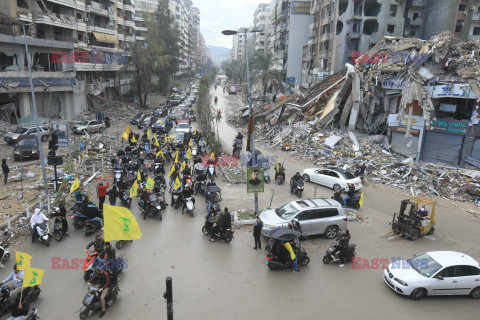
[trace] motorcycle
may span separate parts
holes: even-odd
[[[214,236],[215,239],[222,240],[226,242],[227,243],[231,242],[234,237],[234,235],[233,237],[234,232],[231,227],[229,228],[223,228],[218,231],[220,232],[215,233]]]
[[[358,209],[360,208],[360,197],[354,197],[346,199],[346,203],[347,207]],[[343,198],[340,194],[336,192],[331,198],[331,199],[335,200],[341,204],[343,207],[344,205]]]
[[[0,242],[0,263],[5,263],[10,259],[11,255],[8,249],[7,250],[8,245],[9,244]]]
[[[334,241],[331,247],[327,249],[327,250],[323,258],[323,264],[327,264],[340,261],[340,252],[337,241]],[[346,249],[345,258],[345,262],[351,262],[352,260],[356,255],[355,248],[356,250],[356,245],[354,244],[349,244],[347,251]]]
[[[33,320],[40,319],[37,315],[37,309],[35,308],[30,308],[28,313],[25,319],[23,320]]]
[[[116,165],[114,168],[115,180],[116,184],[120,183],[121,179],[122,179],[123,171],[124,169],[122,165]]]
[[[35,236],[35,241],[38,241],[44,243],[48,248],[49,246],[51,234],[50,236],[49,232],[49,228],[46,222],[44,222],[40,224],[35,226],[34,228]]]
[[[120,240],[118,241],[117,241],[115,245],[118,250],[122,249],[125,244],[127,243],[134,242],[131,240]]]
[[[84,232],[85,236],[88,236],[93,233],[101,229],[102,227],[100,223],[100,222],[92,220],[86,220],[85,223],[85,230]]]
[[[200,154],[206,154],[206,145],[204,140],[200,140],[199,143],[200,150]]]
[[[176,210],[181,204],[181,192],[180,188],[177,190],[172,190],[172,201],[171,205],[172,207],[174,206]]]
[[[196,156],[197,154],[197,148],[194,144],[191,149],[191,152],[193,156]]]
[[[300,199],[304,190],[304,182],[300,180],[295,183],[295,185],[291,191],[291,193],[297,195]],[[291,182],[291,186],[292,186],[294,182],[292,180]]]
[[[130,196],[130,191],[129,189],[125,189],[120,192],[120,199],[124,205],[125,206],[130,209],[132,200]]]
[[[283,184],[283,183],[285,179],[284,175],[280,174],[281,173],[276,173],[275,176],[275,180],[276,184],[280,185]]]
[[[293,268],[293,260],[291,260],[289,255],[286,259],[282,259],[272,248],[272,241],[266,247],[266,264],[270,270],[285,268]],[[309,265],[310,260],[307,251],[301,246],[298,248],[294,248],[294,251],[297,258],[297,264],[303,266]],[[272,240],[277,241],[279,240]]]
[[[193,218],[194,205],[193,201],[193,197],[189,197],[183,200],[186,202],[186,207],[187,213],[191,215]],[[183,214],[183,209],[182,212]]]
[[[166,204],[164,203],[161,204],[157,196],[158,195],[153,194],[149,196],[149,198],[148,203],[144,203],[143,206],[141,204],[139,207],[142,212],[143,218],[143,220],[146,220],[149,214],[154,217],[158,218],[161,222],[162,216],[161,211],[166,209]]]
[[[11,293],[11,288],[7,285],[2,285],[0,288],[0,317],[10,310],[14,302],[11,298],[10,291]],[[22,303],[28,302],[29,303],[35,300],[40,296],[41,290],[38,285],[37,286],[29,287],[24,288],[22,295]],[[34,317],[29,319],[35,319]],[[25,318],[28,319],[30,318]]]
[[[55,217],[55,219],[53,229],[53,238],[54,236],[55,240],[60,241],[65,235],[64,231],[63,230],[63,221],[62,217]]]
[[[73,214],[73,224],[75,229],[82,229],[85,225],[86,219],[87,221],[87,216],[81,213],[82,212],[78,212]]]
[[[80,319],[84,320],[88,318],[90,312],[94,312],[98,311],[102,309],[100,297],[102,292],[99,292],[99,288],[93,285],[90,285],[86,294],[83,300],[83,306],[81,310],[79,315]],[[108,292],[105,298],[105,304],[110,307],[116,299],[120,290],[118,286],[118,278],[114,283],[112,283]]]
[[[216,178],[215,166],[214,164],[210,164],[209,166],[208,164],[207,177],[211,178],[215,176]]]
[[[95,261],[98,257],[98,252],[92,252],[91,255],[89,250],[87,250],[87,258],[86,258],[83,266],[82,269],[84,273],[84,280],[87,281],[91,278],[94,270],[94,263]]]

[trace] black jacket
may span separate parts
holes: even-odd
[[[347,192],[347,195],[350,197],[354,197],[355,188],[354,186],[350,186]]]
[[[105,194],[109,195],[109,200],[111,201],[115,201],[119,195],[118,190],[116,189],[112,189],[106,192],[108,193]]]
[[[99,253],[103,251],[104,249],[104,245],[105,243],[103,239],[98,240],[96,239],[95,239],[88,244],[86,248],[87,250],[92,246],[93,246],[95,251]]]
[[[350,234],[344,235],[346,234],[341,234],[338,239],[339,241],[339,246],[341,247],[348,248],[349,244],[349,241],[351,237]]]
[[[5,163],[7,162],[2,162],[2,169],[3,173],[9,173],[9,168],[7,164]]]
[[[116,259],[116,251],[115,249],[111,247],[110,249],[105,249],[105,253],[107,257],[107,259],[114,259],[112,260]]]
[[[263,224],[261,221],[260,223],[256,223],[253,228],[253,236],[255,237],[259,237],[261,234],[261,230],[263,226]]]

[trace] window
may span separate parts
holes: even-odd
[[[412,21],[416,21],[414,20],[418,19],[419,15],[419,14],[420,13],[416,12],[414,13],[413,14]]]
[[[339,177],[338,173],[337,173],[333,171],[329,171],[328,175],[329,173],[329,177],[330,176],[334,178],[339,178]]]
[[[324,218],[333,217],[338,215],[338,210],[335,208],[329,208],[327,209],[320,209],[316,211],[316,218]]]
[[[448,267],[439,272],[437,275],[442,277],[444,278],[455,277],[455,271],[456,267],[454,266],[450,266],[452,267]]]
[[[456,25],[455,30],[456,33],[462,32],[463,26],[461,24],[457,24],[459,25]]]
[[[473,266],[468,266],[465,265],[461,266],[457,266],[457,269],[455,275],[459,277],[468,276],[475,276],[480,275],[480,269],[477,268]]]
[[[296,216],[296,219],[300,220],[298,221],[303,221],[312,219],[312,211],[305,211],[300,213]]]
[[[395,29],[395,25],[388,25],[387,27],[387,31],[390,33],[394,33]]]
[[[399,6],[395,5],[390,5],[390,16],[395,17],[397,14],[397,7]]]
[[[461,11],[462,12],[466,10],[466,5],[462,4],[463,5],[459,5],[458,11]]]
[[[480,35],[480,27],[474,27],[473,30],[473,35],[477,36]]]
[[[84,35],[82,33],[78,33],[77,37],[78,41],[84,41]]]

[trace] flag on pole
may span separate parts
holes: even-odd
[[[36,286],[41,284],[43,276],[45,272],[45,270],[33,268],[27,268],[24,275],[22,287],[31,287]]]
[[[175,190],[177,190],[181,187],[181,183],[177,175],[173,188],[173,190],[177,191]]]
[[[131,142],[135,143],[136,142],[137,142],[135,135],[133,135],[132,138]]]
[[[191,138],[188,144],[189,148],[190,147],[193,145],[193,141]]]
[[[78,177],[77,177],[73,184],[72,185],[70,189],[70,194],[71,194],[77,189],[81,186],[80,185]]]
[[[138,184],[136,180],[135,181],[130,189],[130,197],[132,198],[136,196],[137,196],[138,192],[137,193],[138,189]]]
[[[131,132],[128,124],[127,126],[123,134],[122,133],[122,138],[123,138],[128,141],[129,133]]]
[[[174,162],[175,164],[178,163],[178,151],[176,155],[175,154],[175,158]]]
[[[180,173],[181,171],[182,173],[185,168],[185,162],[184,160],[180,169]]]
[[[25,270],[29,268],[30,268],[30,261],[32,258],[32,256],[31,256],[26,253],[15,251],[16,261],[16,265],[18,270]]]
[[[155,141],[155,146],[159,147],[160,145],[158,140],[156,134],[154,135]]]
[[[150,138],[151,135],[150,128],[147,130],[147,138]]]
[[[168,177],[172,176],[171,175],[175,170],[175,165],[172,165],[172,166],[169,172]]]
[[[108,205],[104,203],[104,237],[105,241],[132,240],[136,240],[141,238],[142,233],[135,218],[132,214],[127,208]]]
[[[364,203],[364,193],[362,192],[359,202],[360,207],[363,207]]]
[[[196,136],[197,132],[197,129],[195,128],[194,133]]]
[[[152,178],[148,177],[147,179],[146,188],[147,190],[151,190],[153,187],[155,182],[154,181]]]
[[[155,154],[157,158],[158,157],[161,156],[163,159],[163,150],[161,150]]]
[[[141,175],[139,171],[137,171],[137,181],[141,181],[142,180]]]
[[[211,159],[214,160],[215,160],[215,156],[213,151],[211,154]]]
[[[190,148],[189,148],[186,153],[185,156],[186,158],[190,160],[191,158],[192,153]]]

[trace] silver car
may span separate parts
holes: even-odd
[[[86,132],[91,133],[103,133],[106,127],[104,123],[105,122],[94,120],[88,120],[80,123],[72,127],[72,132],[76,134],[85,134]]]
[[[339,230],[347,229],[347,218],[345,213],[341,206],[337,201],[329,199],[304,199],[287,203],[276,209],[266,210],[260,214],[260,218],[263,223],[262,234],[268,237],[273,230],[283,227],[287,227],[288,223],[295,219],[299,220],[302,230],[302,236],[307,236],[319,234],[323,234],[327,239],[333,239],[338,236]]]

